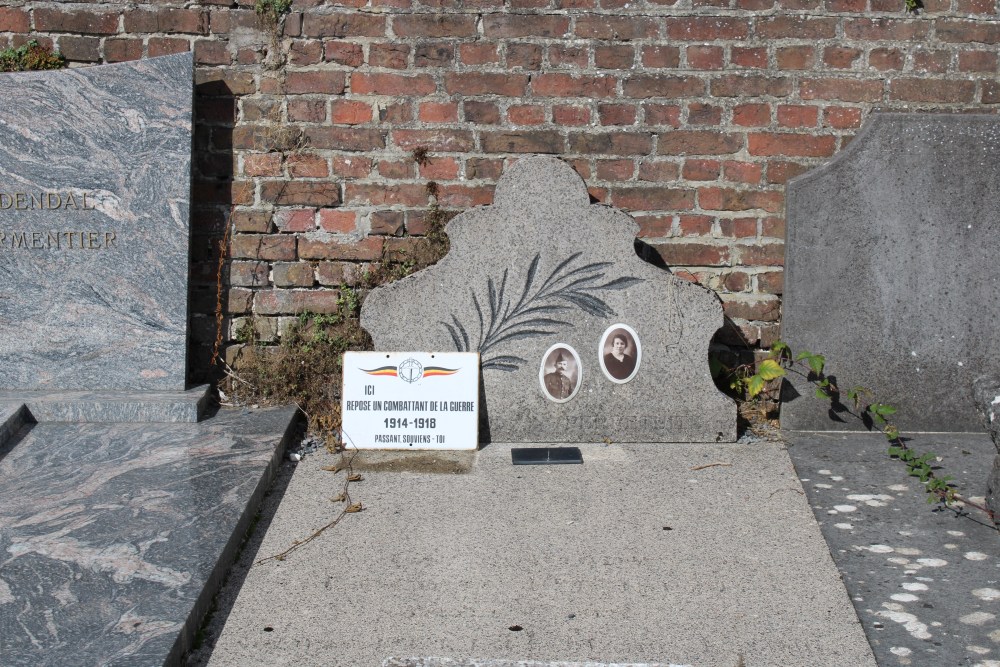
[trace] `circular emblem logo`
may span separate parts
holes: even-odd
[[[398,368],[398,376],[405,381],[409,383],[413,383],[419,380],[423,374],[423,368],[421,364],[413,358],[409,358],[401,363]]]

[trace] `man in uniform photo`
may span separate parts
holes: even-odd
[[[563,400],[569,398],[573,390],[573,383],[569,375],[569,370],[570,361],[563,350],[559,350],[558,355],[555,360],[555,369],[552,373],[547,373],[544,377],[545,388],[551,397],[558,400]]]

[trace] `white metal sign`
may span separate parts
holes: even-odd
[[[361,449],[420,449],[465,450],[478,448],[478,415],[479,353],[375,352],[346,352],[343,359],[342,435],[345,446]]]

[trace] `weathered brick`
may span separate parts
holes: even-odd
[[[314,272],[313,268],[310,264],[298,262],[291,263],[285,262],[278,262],[273,265],[273,282],[276,287],[312,287],[315,281]]]
[[[495,103],[466,100],[463,104],[463,112],[465,121],[478,124],[498,124],[500,120],[500,115],[499,108]]]
[[[350,67],[359,67],[364,61],[364,55],[361,45],[353,43],[336,41],[326,41],[324,44],[324,59],[329,62],[333,62]]]
[[[654,45],[642,47],[641,56],[642,65],[646,68],[677,68],[680,63],[680,49],[675,46]]]
[[[506,61],[508,68],[514,68],[534,71],[541,69],[541,65],[543,60],[543,49],[540,45],[524,43],[510,43],[507,48]]]
[[[484,151],[491,153],[563,153],[565,142],[563,137],[559,132],[552,130],[526,130],[520,131],[486,132],[481,133],[481,142]]]
[[[740,134],[697,130],[680,130],[660,134],[658,142],[658,155],[721,155],[735,153],[743,147],[743,140]]]
[[[405,159],[393,160],[379,160],[376,166],[379,175],[387,179],[397,180],[412,179],[415,175],[415,165],[411,157]]]
[[[780,47],[775,50],[778,68],[782,70],[804,70],[811,69],[815,62],[815,52],[812,46],[789,46],[785,47]]]
[[[678,178],[680,171],[677,162],[662,160],[644,160],[639,166],[638,178],[642,181],[651,182],[662,182],[673,181]]]
[[[552,109],[552,117],[553,123],[564,126],[577,126],[586,125],[590,122],[591,113],[589,108],[581,106],[567,105],[554,105]]]
[[[824,78],[820,79],[805,79],[800,82],[799,96],[805,100],[821,99],[848,102],[872,102],[881,101],[883,94],[883,82],[879,80],[865,80],[834,78]]]
[[[568,16],[529,14],[513,14],[502,13],[486,15],[483,20],[483,29],[487,38],[501,38],[505,39],[531,37],[544,37],[548,38],[565,36],[569,29],[569,20]]]
[[[62,55],[69,61],[82,62],[97,62],[100,58],[100,38],[96,37],[88,37],[67,35],[59,38],[58,43],[58,48]]]
[[[259,261],[241,261],[235,260],[229,263],[228,270],[228,279],[229,285],[240,287],[254,287],[267,286],[269,283],[269,266],[267,262]]]
[[[450,72],[445,75],[445,88],[448,93],[454,95],[499,95],[513,97],[523,96],[527,90],[528,76],[521,74],[469,72]]]
[[[629,159],[603,159],[596,161],[596,175],[598,180],[617,182],[630,180],[635,170],[635,165],[633,161]]]
[[[765,191],[757,189],[741,190],[726,188],[700,188],[698,198],[699,206],[705,210],[728,211],[742,211],[759,209],[771,213],[780,212],[784,203],[784,197],[781,192],[773,191]]]
[[[437,42],[419,43],[414,51],[414,65],[417,67],[448,67],[454,62],[455,52],[454,46],[450,44]]]
[[[334,95],[342,94],[346,86],[346,74],[341,71],[332,71],[320,70],[318,71],[291,71],[286,74],[284,92],[288,94],[307,94],[314,93]]]
[[[27,33],[30,31],[30,18],[27,10],[20,8],[8,7],[0,8],[0,32]]]
[[[913,52],[913,71],[918,72],[943,73],[949,69],[951,58],[951,53],[946,50],[929,50],[921,49]]]
[[[318,262],[316,269],[316,276],[319,284],[323,286],[338,286],[342,285],[353,286],[359,284],[363,273],[361,268],[357,263],[343,262]]]
[[[732,75],[724,75],[713,78],[711,82],[711,95],[718,97],[758,97],[765,96],[784,97],[789,95],[792,91],[792,79],[781,76],[774,77],[754,74],[744,75]]]
[[[631,125],[635,124],[638,114],[638,110],[636,106],[625,104],[598,104],[598,114],[601,125]]]
[[[733,124],[748,127],[764,127],[769,125],[771,120],[771,113],[769,104],[759,103],[740,104],[733,108]]]
[[[303,34],[309,37],[333,37],[338,38],[349,37],[353,38],[362,37],[383,37],[386,32],[386,20],[385,15],[356,13],[335,13],[327,14],[309,13],[304,17],[303,28]]]
[[[447,152],[467,152],[472,150],[474,146],[474,140],[472,132],[468,130],[434,129],[430,130],[409,130],[397,129],[392,132],[393,144],[405,150],[412,150],[420,146],[432,151]]]
[[[836,46],[834,47],[826,47],[823,51],[823,63],[828,67],[836,69],[851,69],[864,53],[861,49]]]
[[[164,33],[205,34],[209,33],[209,13],[199,9],[159,8],[154,10],[138,9],[126,11],[124,15],[124,31],[128,33]]]
[[[299,66],[305,66],[317,64],[323,60],[324,48],[322,43],[317,40],[295,40],[290,44],[288,52],[289,61],[292,65]]]
[[[121,38],[106,38],[104,44],[104,56],[106,61],[110,63],[114,62],[131,61],[141,59],[144,46],[141,39]]]
[[[694,126],[720,125],[723,111],[722,107],[704,103],[692,103],[688,105],[688,124]]]
[[[830,127],[837,129],[847,129],[860,128],[863,116],[861,108],[851,107],[827,107],[824,111],[823,115],[824,119],[824,125]]]
[[[908,78],[906,79],[897,79],[890,81],[889,99],[917,102],[942,102],[947,103],[970,102],[974,100],[976,85],[974,81]]]
[[[462,209],[489,205],[493,203],[494,186],[488,185],[447,184],[440,186],[437,197],[440,205],[447,208]]]
[[[558,73],[542,73],[532,79],[531,85],[534,95],[550,97],[577,97],[606,98],[615,96],[616,79],[611,76],[583,76]]]
[[[775,299],[749,301],[741,300],[723,300],[723,310],[726,316],[732,319],[740,319],[756,321],[777,321],[780,317],[780,301]]]
[[[696,17],[681,17],[665,19],[665,23],[667,35],[671,40],[686,41],[704,41],[725,39],[729,40],[744,39],[748,37],[750,30],[750,21],[742,18],[697,16]]]
[[[386,73],[368,73],[356,72],[351,76],[350,85],[353,94],[363,94],[402,96],[427,95],[432,93],[437,89],[433,78],[428,75],[405,75]]]
[[[428,193],[424,184],[400,184],[392,185],[352,183],[348,182],[345,187],[345,203],[354,206],[392,206],[396,205],[413,207],[426,206],[428,202]]]
[[[794,177],[809,171],[811,166],[795,162],[776,160],[767,163],[767,182],[771,184],[783,184]]]
[[[623,87],[625,96],[632,98],[644,98],[663,97],[672,98],[696,96],[704,93],[705,87],[704,83],[700,78],[690,76],[654,75],[638,74],[624,80]]]
[[[194,41],[194,56],[196,64],[203,65],[230,65],[232,62],[232,57],[227,43],[221,40],[206,39]]]
[[[845,20],[844,27],[845,36],[852,39],[876,41],[877,40],[894,40],[899,41],[922,40],[927,36],[931,23],[922,19],[857,18]],[[948,40],[941,37],[939,29],[938,37],[947,41]]]
[[[715,70],[724,68],[724,50],[722,47],[706,45],[688,46],[686,52],[687,61],[689,68],[699,70]]]
[[[255,89],[253,75],[248,72],[238,72],[217,68],[197,68],[195,72],[196,92],[202,95],[245,95],[253,93]]]
[[[634,211],[646,211],[663,210],[667,211],[690,210],[694,208],[695,200],[695,191],[688,189],[657,186],[646,186],[642,187],[621,187],[613,188],[611,194],[611,203],[618,208]]]
[[[371,66],[395,69],[406,69],[409,64],[409,57],[411,52],[411,48],[408,44],[390,43],[381,44],[375,43],[370,45],[368,61]]]
[[[342,234],[356,232],[357,224],[357,212],[345,210],[329,208],[325,208],[318,211],[317,219],[320,230],[325,232]]]
[[[507,111],[507,119],[509,124],[514,125],[539,125],[545,123],[545,107],[537,105],[511,105]]]
[[[472,15],[436,13],[438,14],[424,14],[396,15],[393,19],[393,30],[396,35],[402,37],[470,37],[476,35],[476,17]]]
[[[772,243],[750,246],[740,246],[740,259],[739,264],[746,266],[783,266],[784,262],[784,243]]]
[[[459,60],[462,64],[472,66],[492,64],[497,64],[500,62],[499,51],[496,44],[485,42],[475,42],[471,43],[464,43],[459,45]]]
[[[659,243],[653,247],[668,266],[726,266],[729,261],[729,248],[722,246],[690,242]]]
[[[757,290],[761,293],[779,295],[783,293],[783,283],[784,271],[768,271],[756,274],[757,286]]]
[[[756,68],[766,68],[768,63],[767,49],[763,47],[739,47],[733,46],[731,49],[731,61],[733,65],[737,67]]]
[[[230,255],[235,259],[256,259],[273,261],[280,260],[294,260],[296,256],[296,241],[294,236],[288,235],[263,235],[237,234],[232,237],[230,244]]]
[[[325,235],[313,236],[308,235],[298,237],[298,253],[300,258],[308,260],[338,260],[373,261],[381,258],[383,247],[383,237],[367,237],[357,242],[339,242]]]
[[[958,64],[959,71],[986,72],[993,72],[997,70],[998,66],[998,55],[996,51],[990,50],[959,51]]]
[[[335,156],[331,157],[332,175],[347,178],[363,178],[370,174],[372,167],[372,163],[371,159],[363,156]]]
[[[761,182],[763,173],[763,165],[756,163],[751,163],[731,160],[723,162],[723,173],[725,181],[753,184],[758,184]]]
[[[777,16],[757,19],[756,36],[763,39],[781,39],[785,38],[802,39],[829,39],[835,37],[838,19],[830,17],[815,18],[789,15],[783,16]]]
[[[995,81],[983,81],[982,86],[982,103],[987,104],[1000,104],[1000,82],[993,80]]]
[[[663,238],[671,236],[673,224],[675,216],[669,215],[633,215],[633,217],[639,225],[638,238]]]
[[[319,155],[307,153],[299,153],[288,156],[286,164],[290,176],[294,178],[324,178],[329,176],[329,166],[325,157]]]
[[[385,148],[385,136],[384,131],[377,128],[365,129],[353,127],[307,127],[304,133],[310,147],[320,149],[326,149],[365,152]]]
[[[749,133],[748,138],[748,151],[751,155],[774,156],[828,157],[834,153],[836,145],[836,136],[815,136],[807,134]]]
[[[574,153],[604,155],[644,155],[650,153],[652,146],[652,133],[620,132],[601,132],[599,133],[574,133],[569,135],[569,150]]]
[[[777,105],[777,116],[778,124],[783,127],[814,127],[818,124],[819,108],[814,106],[798,105]]]
[[[427,123],[437,123],[458,122],[458,104],[455,102],[424,102],[419,105],[418,112],[418,120]]]
[[[265,211],[245,210],[235,210],[232,214],[231,219],[235,232],[256,233],[267,233],[272,231],[271,218],[271,214]]]
[[[323,181],[268,181],[261,184],[261,197],[262,201],[280,205],[295,205],[332,206],[340,203],[340,186],[337,182]]]
[[[62,32],[105,35],[118,33],[119,19],[119,13],[88,10],[68,11],[40,7],[33,10],[35,29],[42,32]]]
[[[283,165],[281,155],[276,153],[268,153],[264,154],[248,154],[243,156],[243,171],[244,175],[252,177],[261,176],[281,176],[283,171]]]
[[[903,70],[905,55],[901,50],[894,48],[878,48],[871,51],[868,58],[869,66],[881,71],[894,70]]]
[[[635,62],[635,49],[631,45],[625,44],[613,45],[596,46],[594,50],[595,66],[602,69],[624,70],[632,68]]]
[[[578,37],[587,39],[614,40],[624,41],[645,38],[651,38],[657,36],[658,28],[656,20],[648,17],[615,16],[603,15],[582,15],[577,18],[575,32]]]
[[[327,104],[325,100],[305,99],[289,99],[287,105],[288,121],[319,122],[324,122],[327,117]]]
[[[307,209],[281,209],[275,212],[272,218],[272,222],[279,231],[284,232],[306,232],[316,230],[315,214],[315,210],[311,208]]]
[[[338,99],[331,101],[330,116],[331,122],[335,124],[346,125],[354,125],[368,123],[372,121],[373,117],[373,109],[371,103],[357,100]]]
[[[503,166],[503,160],[494,158],[473,158],[466,161],[466,177],[469,179],[486,179],[495,180],[499,178],[502,172]]]
[[[191,48],[190,40],[178,38],[169,38],[153,37],[148,40],[147,49],[149,57],[153,57],[188,52]]]
[[[556,43],[548,46],[549,63],[551,67],[556,68],[562,67],[579,68],[586,68],[588,64],[588,49],[584,46],[569,45]]]
[[[674,128],[679,128],[681,124],[681,107],[675,104],[662,104],[645,102],[642,106],[644,112],[646,124],[652,126],[668,126]]]
[[[254,300],[254,312],[258,315],[292,315],[306,312],[317,313],[337,313],[340,308],[340,296],[338,291],[322,289],[276,289],[256,292]]]
[[[681,174],[685,180],[698,181],[713,181],[718,179],[721,173],[721,164],[718,160],[698,159],[686,159],[684,163]],[[706,208],[703,204],[702,208]]]

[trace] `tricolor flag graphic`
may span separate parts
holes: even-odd
[[[390,376],[394,377],[398,376],[397,370],[397,366],[385,366],[370,370],[360,369],[364,372],[370,375],[383,376]]]
[[[423,373],[424,377],[431,376],[442,376],[451,375],[457,372],[460,369],[450,369],[442,367],[431,367],[429,366],[424,368]]]

